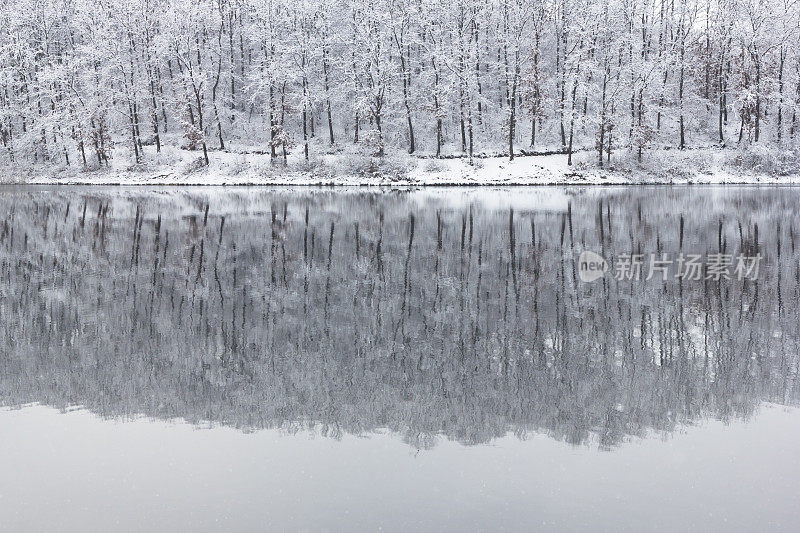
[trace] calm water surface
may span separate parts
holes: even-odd
[[[487,530],[798,530],[800,526],[800,384],[800,188],[641,187],[391,191],[287,189],[0,188],[0,529],[132,530],[417,529]],[[675,268],[646,280],[650,254],[733,255],[730,279],[680,279]],[[580,280],[578,254],[597,251],[612,268],[591,284]],[[614,270],[627,254],[645,254],[641,279],[617,279]],[[761,256],[758,275],[740,280],[733,269],[736,255]]]

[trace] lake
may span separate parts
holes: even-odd
[[[440,188],[421,189],[0,187],[0,528],[75,530],[232,530],[442,530],[672,531],[676,530],[797,531],[800,526],[800,383],[800,187],[637,187]]]

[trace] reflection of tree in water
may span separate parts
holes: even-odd
[[[666,431],[704,417],[748,417],[763,400],[787,404],[797,401],[799,268],[794,191],[730,189],[721,192],[665,188],[656,190],[579,192],[564,211],[454,206],[440,199],[411,194],[248,192],[241,193],[133,194],[125,199],[109,194],[7,192],[1,200],[6,217],[0,223],[0,402],[10,406],[35,401],[60,407],[78,403],[104,416],[180,417],[249,429],[320,427],[326,434],[357,433],[386,427],[400,432],[416,445],[429,445],[436,434],[475,444],[508,433],[542,432],[578,444],[595,434],[604,447],[649,430]],[[587,285],[577,280],[574,257],[584,247],[611,257],[623,253],[758,251],[764,256],[759,281],[617,281],[611,277]]]

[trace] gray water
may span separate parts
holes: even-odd
[[[36,514],[30,506],[50,478],[64,484],[42,502],[59,509],[60,523],[39,514],[40,525],[73,528],[104,524],[136,531],[190,523],[194,529],[363,529],[383,528],[558,529],[796,529],[800,476],[796,448],[800,327],[800,189],[736,187],[547,188],[496,190],[436,189],[406,191],[234,188],[167,189],[61,188],[0,189],[0,406],[0,434],[5,441],[7,484],[0,483],[0,513],[22,527]],[[757,275],[740,279],[731,264],[729,278],[680,279],[673,270],[646,280],[649,254],[761,256]],[[613,268],[597,281],[581,281],[578,257],[586,249],[602,255]],[[615,509],[621,501],[597,502],[599,484],[610,494],[652,495],[622,517]],[[614,266],[636,252],[645,257],[642,279],[616,279]],[[232,514],[226,512],[254,495],[275,492],[271,498]],[[50,453],[53,466],[31,480],[31,468]],[[139,465],[126,474],[110,471],[131,459]],[[262,472],[267,449],[282,460]],[[667,469],[679,474],[649,493]],[[727,453],[741,462],[739,473],[723,460]],[[92,436],[102,436],[115,444],[95,447]],[[714,494],[707,506],[708,491],[691,495],[706,482]],[[758,473],[741,495],[738,482]],[[50,442],[45,453],[22,452]],[[113,490],[90,496],[105,481]],[[141,450],[160,447],[159,460]],[[174,465],[199,454],[184,470]],[[228,470],[208,466],[229,459]],[[131,496],[112,504],[108,494]],[[64,492],[84,503],[68,505]],[[137,486],[154,488],[133,498]]]

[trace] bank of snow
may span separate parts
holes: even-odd
[[[0,169],[0,183],[95,185],[233,185],[410,186],[430,185],[439,186],[581,185],[678,184],[800,184],[800,171],[784,161],[795,162],[795,153],[764,154],[714,147],[680,151],[667,149],[651,150],[641,163],[630,156],[614,157],[611,168],[599,169],[594,152],[584,151],[573,154],[573,164],[568,166],[566,154],[519,155],[511,161],[505,156],[483,156],[474,158],[472,164],[464,156],[442,159],[396,154],[381,158],[367,156],[352,150],[340,150],[318,155],[309,163],[298,153],[291,154],[287,161],[272,161],[268,153],[241,150],[209,152],[209,165],[205,166],[199,152],[168,148],[144,164],[130,166],[126,154],[116,153],[110,167],[92,169],[46,166]]]

